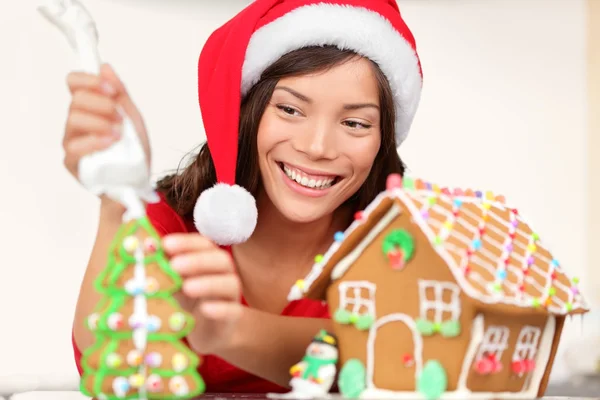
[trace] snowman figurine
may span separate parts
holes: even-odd
[[[290,384],[293,390],[289,394],[294,398],[310,399],[327,397],[335,379],[338,356],[337,340],[334,335],[322,329],[314,338],[308,347],[304,356],[301,361],[293,366],[290,370],[292,377]]]

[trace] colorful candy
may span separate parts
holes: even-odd
[[[108,328],[114,331],[121,329],[124,327],[124,322],[123,317],[120,313],[116,312],[114,312],[108,317],[107,322]]]
[[[160,353],[156,352],[152,352],[148,354],[147,354],[145,358],[145,364],[150,367],[155,368],[159,367],[162,363],[162,356]]]
[[[129,382],[132,388],[139,388],[143,386],[145,381],[144,376],[140,374],[134,374],[129,377]]]
[[[169,382],[169,390],[173,393],[178,396],[185,396],[189,391],[189,389],[187,383],[183,377],[179,376],[174,376],[176,377],[171,378]]]
[[[182,330],[185,324],[185,317],[183,313],[177,312],[170,316],[168,324],[169,324],[170,329],[174,331],[178,331]]]
[[[163,388],[163,383],[162,379],[159,375],[155,374],[151,374],[147,379],[146,383],[146,387],[148,391],[154,393],[161,392]]]
[[[181,372],[186,369],[188,365],[188,361],[187,357],[183,354],[179,353],[177,353],[173,355],[172,360],[172,367],[175,372]]]
[[[153,277],[148,277],[146,281],[146,285],[145,290],[146,294],[153,294],[157,292],[159,288],[159,284],[157,279]]]
[[[129,366],[135,367],[139,367],[142,363],[142,353],[138,350],[133,350],[129,351],[126,357],[127,362]]]
[[[131,386],[127,378],[123,377],[117,377],[113,380],[112,387],[114,392],[117,397],[125,397],[128,391],[130,390]]]
[[[108,367],[112,369],[114,369],[119,368],[122,364],[123,360],[121,356],[119,354],[115,353],[111,353],[106,356],[105,362]]]
[[[133,236],[127,236],[123,241],[123,248],[129,253],[134,253],[137,249],[139,246],[139,241],[137,237]]]
[[[151,316],[147,319],[146,324],[146,329],[150,332],[155,332],[159,330],[162,324],[160,318],[156,316]]]

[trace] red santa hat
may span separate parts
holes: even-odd
[[[377,63],[387,78],[393,92],[396,109],[396,140],[398,145],[406,138],[419,102],[422,84],[422,74],[414,38],[402,18],[395,0],[256,0],[210,36],[200,55],[198,69],[199,101],[208,144],[215,167],[218,183],[201,194],[194,209],[194,222],[200,233],[222,246],[245,242],[251,235],[257,223],[257,212],[254,197],[243,188],[235,184],[239,118],[241,99],[259,79],[266,68],[288,52],[308,46],[334,45],[342,49],[349,49]]]

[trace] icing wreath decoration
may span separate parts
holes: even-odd
[[[455,337],[459,335],[461,331],[461,326],[459,320],[450,320],[439,323],[434,322],[423,319],[418,319],[416,322],[417,330],[424,336],[430,336],[439,333],[444,337]]]
[[[350,324],[354,325],[357,329],[362,330],[366,330],[370,328],[374,322],[374,317],[368,313],[360,315],[341,308],[335,312],[334,317],[334,321],[341,324]]]
[[[403,229],[396,229],[389,233],[383,240],[382,247],[383,252],[387,257],[391,264],[393,269],[401,270],[413,256],[415,248],[415,244],[412,235]]]

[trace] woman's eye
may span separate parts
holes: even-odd
[[[294,113],[297,113],[297,110],[291,107],[283,105],[278,105],[277,108],[281,110],[285,113],[291,115],[297,115]]]
[[[371,125],[368,125],[357,121],[353,121],[349,120],[351,121],[344,121],[344,124],[352,129],[367,129],[371,127]]]

